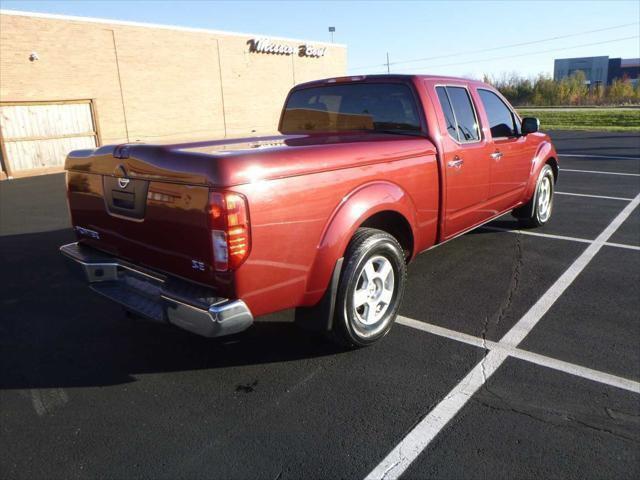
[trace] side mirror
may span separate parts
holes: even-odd
[[[539,119],[535,117],[526,117],[522,119],[522,124],[521,128],[522,132],[522,135],[526,135],[532,133],[539,132],[540,123]]]

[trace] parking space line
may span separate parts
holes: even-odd
[[[393,449],[368,475],[366,479],[397,479],[431,442],[447,424],[464,406],[471,397],[495,372],[509,356],[503,350],[490,350],[488,354],[437,404]],[[527,335],[586,267],[617,229],[631,214],[640,202],[640,193],[627,205],[554,283],[536,302],[518,322],[501,338],[500,343],[515,348]]]
[[[569,154],[559,153],[558,155],[561,157],[565,157],[588,158],[596,158],[609,159],[630,160],[640,160],[640,158],[636,157],[620,156],[597,155],[583,154]]]
[[[481,362],[476,365],[433,410],[408,433],[403,439],[373,471],[368,474],[365,480],[385,479],[386,480],[397,479],[448,423],[463,407],[467,402],[484,384],[487,378],[491,376],[507,358],[506,354],[498,350],[491,350]]]
[[[560,277],[531,308],[504,336],[500,341],[514,346],[518,345],[574,280],[591,261],[607,241],[640,203],[640,194],[638,194],[612,221],[571,265]]]
[[[563,172],[571,172],[586,173],[601,174],[612,175],[627,176],[631,176],[640,177],[640,174],[632,173],[613,172],[607,171],[582,170],[561,168],[560,171]]]
[[[601,199],[618,200],[623,201],[631,201],[633,198],[622,197],[604,196],[600,195],[584,194],[579,193],[565,192],[556,191],[554,194],[563,195],[582,197],[594,198]]]
[[[517,229],[510,229],[485,225],[478,228],[492,231],[512,233],[546,238],[577,242],[580,243],[593,243],[595,240],[551,234],[547,234],[543,233]],[[623,244],[612,242],[603,242],[605,246],[635,250],[640,250],[640,247],[632,245]]]
[[[488,349],[486,340],[472,335],[457,331],[452,330],[439,326],[399,315],[398,316],[395,323],[436,335],[454,340],[480,348]]]
[[[623,244],[612,242],[605,242],[604,245],[610,247],[622,248],[627,249],[640,251],[640,246],[638,246]]]
[[[480,228],[484,229],[499,232],[503,232],[519,234],[555,239],[564,240],[582,243],[587,243],[589,244],[593,242],[593,240],[586,239],[577,237],[573,237],[551,234],[537,232],[525,230],[515,229],[510,229],[485,225]]]
[[[510,356],[542,366],[546,367],[596,382],[626,390],[640,395],[640,382],[582,366],[525,350],[506,346],[499,343],[499,348],[504,349]]]
[[[640,382],[621,377],[567,362],[550,357],[500,343],[491,341],[424,322],[405,317],[399,315],[396,322],[402,325],[478,347],[488,350],[500,350],[510,356],[539,365],[593,381],[640,394]]]

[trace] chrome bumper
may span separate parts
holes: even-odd
[[[61,252],[89,283],[91,289],[120,304],[139,315],[155,320],[170,323],[196,334],[207,337],[216,337],[238,333],[248,328],[253,322],[253,316],[245,303],[241,300],[233,300],[217,297],[210,290],[198,285],[142,269],[91,248],[74,243],[60,247]]]

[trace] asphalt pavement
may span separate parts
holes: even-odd
[[[90,292],[82,282],[70,276],[57,248],[73,239],[68,220],[63,174],[0,182],[0,478],[162,478],[287,479],[364,478],[384,471],[389,478],[640,478],[640,207],[633,208],[640,192],[640,136],[626,133],[553,132],[561,167],[553,219],[542,229],[519,231],[509,215],[419,256],[410,267],[408,286],[399,322],[383,341],[370,348],[346,352],[291,324],[292,311],[273,315],[239,335],[218,339],[203,339],[172,327],[126,318],[120,307]]]

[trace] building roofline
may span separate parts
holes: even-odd
[[[624,67],[636,67],[640,66],[640,58],[632,58],[624,59],[625,58],[621,59],[621,66]]]
[[[335,47],[346,48],[346,44],[335,43],[319,41],[274,36],[263,34],[235,32],[220,30],[172,25],[108,19],[104,18],[87,17],[24,11],[14,10],[0,9],[0,15],[21,16],[47,19],[73,21],[91,23],[116,25],[136,27],[164,29],[178,31],[213,34],[260,38],[264,37],[273,40],[308,43],[330,47]]]

